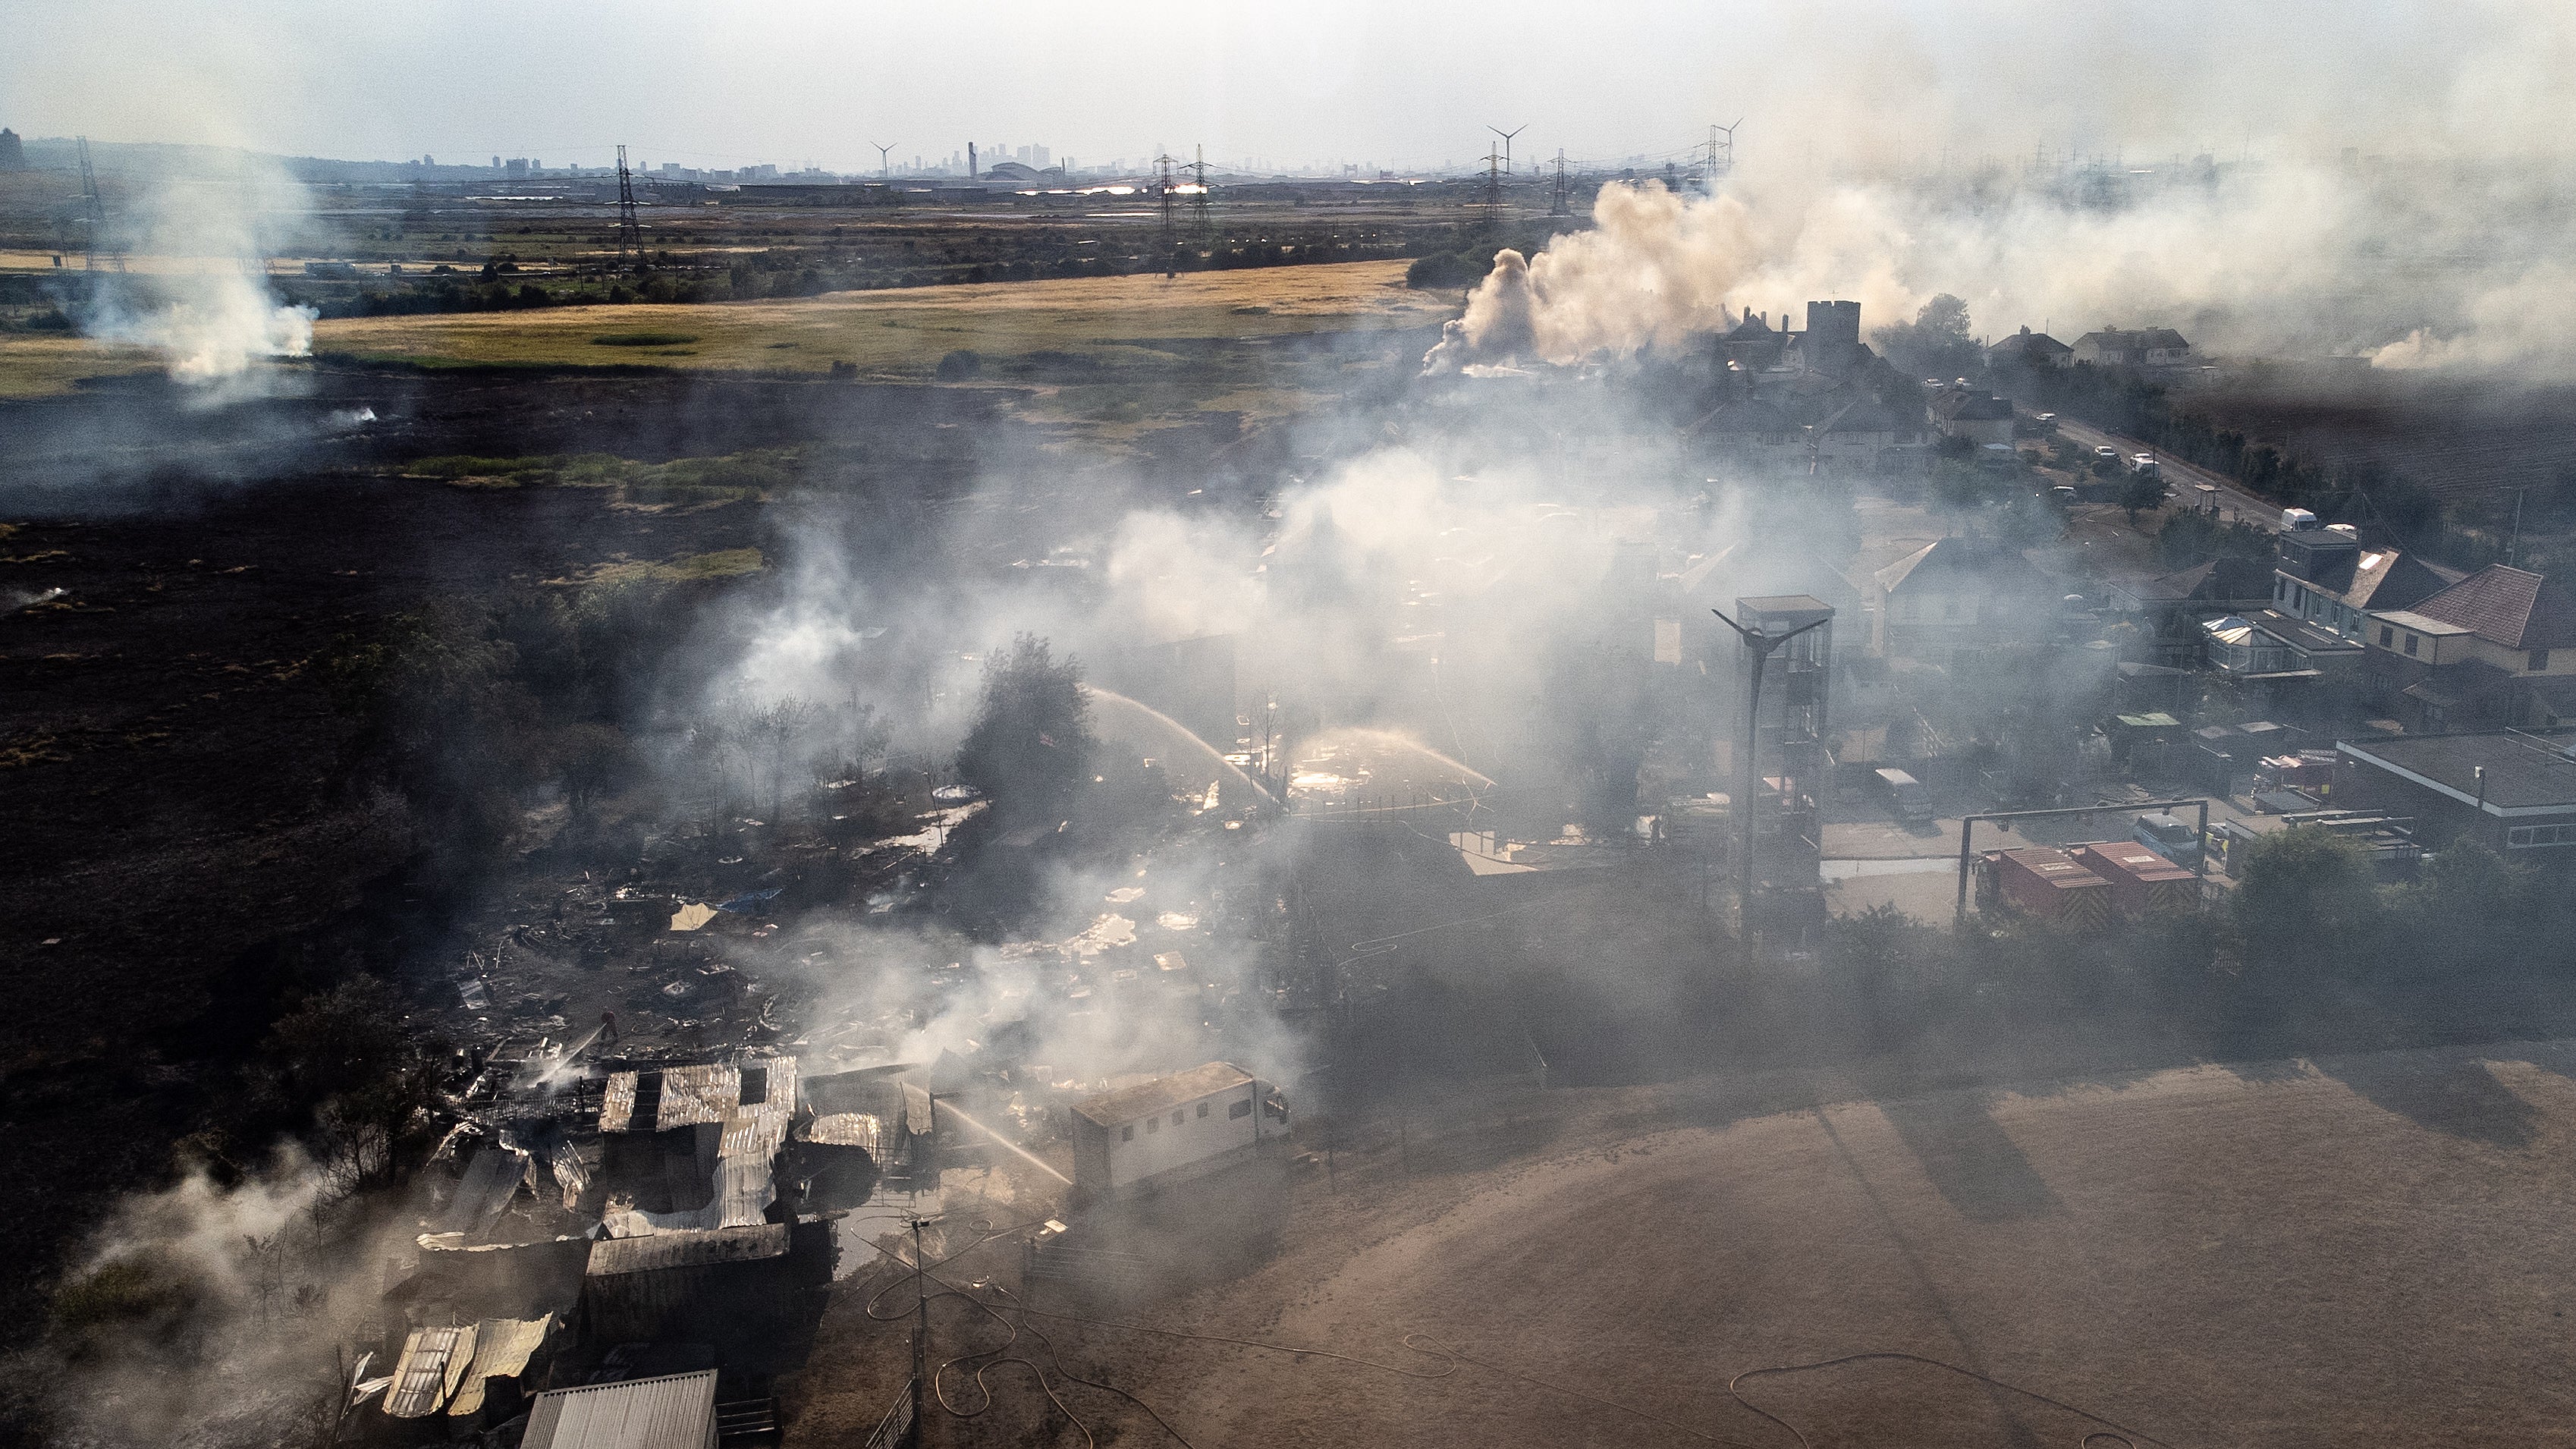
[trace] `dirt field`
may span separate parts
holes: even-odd
[[[1122,1315],[1169,1328],[1320,1348],[1412,1371],[1440,1369],[1402,1340],[1417,1333],[1485,1364],[1422,1380],[1334,1361],[1046,1321],[1070,1368],[1134,1391],[1197,1445],[1794,1444],[1791,1434],[1730,1401],[1730,1375],[1864,1352],[1908,1352],[1983,1372],[2178,1446],[2576,1442],[2564,1412],[2565,1279],[2576,1251],[2561,1226],[2576,1120],[2576,1043],[2190,1069],[2034,1090],[1777,1110],[1784,1096],[1834,1097],[1833,1082],[1495,1096],[1415,1112],[1408,1141],[1337,1153],[1338,1196],[1319,1172],[1301,1182],[1284,1250],[1246,1277]],[[1921,1364],[1878,1361],[1747,1381],[1745,1395],[1822,1445],[2074,1444],[2100,1423]],[[1041,1409],[1024,1370],[1009,1370],[989,1428],[932,1442],[1016,1442]],[[1075,1411],[1150,1441],[1150,1422],[1108,1394],[1069,1387]],[[942,1357],[1002,1335],[950,1301]],[[839,1302],[826,1333],[899,1351],[899,1334],[861,1327]],[[1534,1376],[1666,1421],[1536,1386]]]

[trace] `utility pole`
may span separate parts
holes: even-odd
[[[1566,173],[1566,159],[1561,147],[1555,159],[1556,172],[1551,210],[1551,216],[1566,216],[1570,214]]]
[[[1737,633],[1750,653],[1746,722],[1742,752],[1737,761],[1737,792],[1734,804],[1739,832],[1736,866],[1739,906],[1739,944],[1747,965],[1751,962],[1752,908],[1755,874],[1757,756],[1759,741],[1759,704],[1765,664],[1772,653],[1795,637],[1830,621],[1821,618],[1778,635],[1747,628],[1714,608],[1710,611]]]
[[[913,1262],[916,1291],[916,1316],[912,1347],[913,1367],[910,1388],[911,1431],[907,1442],[918,1443],[922,1433],[928,1365],[928,1345],[929,1327],[926,1304],[925,1271],[921,1232],[926,1220],[916,1216],[909,1220],[914,1249]]]
[[[627,158],[627,147],[622,144],[617,147],[617,173],[619,188],[619,245],[617,270],[621,275],[628,269],[630,256],[636,269],[641,270],[645,262],[636,200]]]
[[[1497,153],[1490,151],[1484,159],[1489,169],[1488,180],[1482,205],[1485,229],[1490,233],[1499,232],[1503,211],[1503,202],[1499,167],[1503,158]]]

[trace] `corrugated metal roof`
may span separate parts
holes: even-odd
[[[1073,1106],[1072,1111],[1101,1126],[1117,1126],[1251,1082],[1255,1079],[1234,1065],[1223,1062],[1209,1062],[1198,1067],[1086,1100]]]
[[[760,1225],[776,1195],[771,1167],[788,1134],[799,1100],[799,1065],[794,1057],[754,1058],[742,1063],[664,1068],[656,1122],[631,1126],[664,1130],[686,1125],[715,1124],[722,1128],[710,1199],[704,1207],[686,1212],[633,1214],[660,1232]],[[602,1131],[629,1130],[637,1073],[613,1074],[603,1099]],[[761,1102],[741,1105],[743,1067],[763,1070],[766,1078]],[[624,1115],[611,1116],[622,1103]]]
[[[705,1371],[551,1391],[537,1397],[521,1449],[704,1449],[715,1442],[716,1371]]]
[[[875,1157],[882,1156],[882,1123],[874,1114],[854,1112],[820,1115],[810,1123],[805,1134],[805,1140],[820,1144],[862,1148]]]
[[[786,1224],[765,1224],[657,1233],[639,1237],[595,1240],[588,1257],[587,1276],[595,1277],[756,1260],[779,1256],[789,1251],[789,1229]]]
[[[486,1145],[476,1149],[436,1230],[472,1235],[489,1227],[506,1209],[530,1174],[533,1163],[527,1153],[495,1145]]]
[[[421,1328],[409,1334],[383,1408],[392,1417],[419,1418],[438,1412],[454,1394],[474,1353],[475,1325]]]
[[[552,1313],[530,1320],[486,1319],[476,1324],[472,1359],[448,1408],[449,1415],[462,1416],[478,1413],[484,1402],[484,1384],[487,1378],[517,1376],[525,1371],[529,1360],[555,1325]]]

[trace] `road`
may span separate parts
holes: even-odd
[[[2141,441],[2108,433],[2060,414],[2055,422],[2059,432],[2069,441],[2087,449],[2110,446],[2125,460],[2141,452],[2156,455],[2165,478],[2189,504],[2195,484],[2215,487],[2222,515],[2250,522],[2274,533],[2281,530],[2281,509],[2250,494],[2224,475],[2167,457]]]

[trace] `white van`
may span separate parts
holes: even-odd
[[[2322,526],[2318,516],[2305,508],[2283,508],[2281,522],[2284,531],[2318,531]]]

